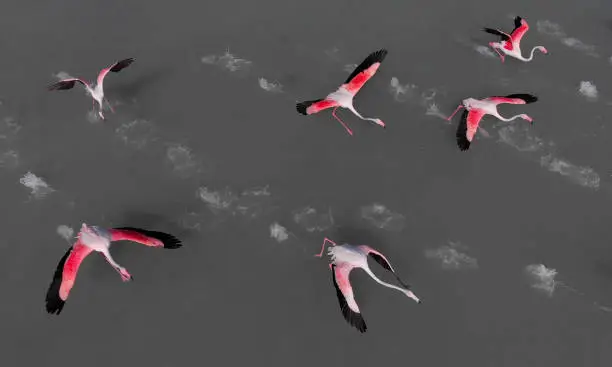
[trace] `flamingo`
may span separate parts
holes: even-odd
[[[72,78],[64,79],[49,86],[48,91],[59,90],[65,90],[72,89],[75,85],[76,82],[82,83],[88,93],[93,99],[92,104],[95,108],[95,102],[97,102],[99,106],[98,114],[103,120],[105,119],[102,112],[103,108],[103,102],[107,102],[106,103],[114,114],[114,109],[105,97],[103,89],[103,82],[106,75],[110,72],[118,72],[132,64],[134,62],[134,58],[128,58],[119,61],[108,67],[101,70],[98,76],[96,85],[92,86],[87,82],[79,78]]]
[[[333,107],[332,116],[339,121],[352,137],[353,131],[336,115],[336,110],[340,107],[348,109],[352,112],[359,118],[363,120],[371,121],[384,128],[385,126],[384,122],[377,118],[365,118],[357,112],[353,105],[353,100],[355,96],[364,85],[377,71],[389,51],[382,49],[381,50],[371,53],[361,64],[357,66],[344,83],[335,91],[325,97],[326,98],[300,102],[296,104],[297,111],[303,115],[309,115],[314,114],[326,109]]]
[[[478,128],[480,122],[484,115],[489,114],[503,121],[507,122],[519,118],[526,120],[533,124],[533,119],[529,116],[525,114],[516,115],[510,118],[505,118],[501,116],[497,110],[497,105],[505,103],[512,104],[528,104],[538,101],[537,97],[530,94],[513,94],[505,96],[498,96],[490,97],[480,100],[472,98],[464,99],[462,102],[448,119],[449,122],[461,108],[466,108],[461,118],[456,134],[458,145],[461,151],[468,150]]]
[[[522,61],[527,62],[531,61],[533,58],[535,50],[539,50],[544,54],[549,54],[546,48],[542,46],[537,46],[532,49],[529,58],[525,58],[522,54],[520,46],[521,39],[529,29],[529,25],[524,19],[517,15],[514,20],[515,27],[511,34],[508,34],[498,29],[482,28],[485,32],[502,37],[500,42],[490,42],[489,44],[500,57],[502,62],[504,62],[505,56],[500,53],[500,50],[507,55]]]
[[[343,315],[346,321],[362,333],[364,333],[367,329],[366,325],[355,299],[349,277],[351,271],[355,268],[361,268],[377,282],[384,286],[395,289],[401,292],[418,303],[422,301],[411,291],[409,286],[400,279],[395,272],[389,261],[381,253],[366,245],[356,245],[344,244],[339,246],[334,242],[326,237],[323,242],[320,254],[314,255],[321,258],[326,244],[330,244],[333,246],[328,247],[328,253],[331,257],[332,262],[328,265],[332,271],[332,278],[336,291],[340,307]],[[376,277],[370,269],[367,262],[369,256],[388,271],[392,272],[398,281],[404,288],[399,287],[385,282]]]
[[[181,241],[170,234],[131,227],[126,227],[106,229],[101,227],[83,223],[76,242],[72,245],[60,260],[46,295],[46,309],[48,313],[59,315],[63,308],[76,279],[78,269],[85,258],[93,251],[100,252],[108,262],[121,276],[122,280],[126,282],[134,279],[126,269],[116,263],[110,254],[109,249],[111,242],[123,240],[137,242],[152,247],[161,247],[169,249],[176,249],[182,246]]]

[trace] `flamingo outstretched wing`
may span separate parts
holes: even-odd
[[[296,104],[296,108],[299,113],[305,115],[309,115],[314,114],[329,108],[335,107],[339,105],[337,101],[326,99],[318,99],[316,100],[304,101]]]
[[[461,151],[468,150],[473,139],[482,118],[485,114],[483,111],[474,109],[470,110],[464,110],[456,133],[457,143]]]
[[[332,274],[332,278],[336,291],[341,311],[346,321],[362,333],[366,331],[367,329],[365,322],[355,301],[353,291],[349,279],[349,275],[352,268],[346,264],[339,267],[333,263],[331,267]]]
[[[530,94],[521,93],[517,94],[513,94],[505,96],[495,96],[484,99],[490,101],[497,103],[520,104],[528,104],[536,102],[539,99],[535,96]]]
[[[89,87],[88,83],[81,79],[77,78],[68,78],[70,79],[66,79],[62,80],[50,85],[47,89],[50,91],[57,90],[66,90],[71,89],[75,86],[76,82],[82,83],[85,87]]]
[[[121,227],[119,228],[113,228],[109,230],[112,241],[116,241],[125,240],[140,243],[152,247],[163,247],[167,249],[176,249],[182,247],[182,241],[172,235],[164,232],[154,231],[133,227]]]
[[[408,289],[411,287],[401,279],[396,273],[388,259],[380,252],[369,247],[367,247],[368,256],[374,260],[385,269],[391,272],[402,286]]]
[[[511,41],[511,36],[508,34],[498,29],[494,29],[485,27],[483,30],[488,33],[499,36],[503,41]]]
[[[82,262],[92,251],[92,249],[84,245],[78,240],[73,246],[69,248],[63,256],[58,264],[54,274],[53,279],[48,289],[46,297],[46,309],[48,313],[59,315],[63,308],[76,279],[79,268]]]
[[[119,61],[108,67],[101,70],[98,76],[97,80],[97,84],[101,87],[103,86],[103,81],[106,75],[110,72],[118,72],[132,64],[135,60],[134,58],[128,58]]]
[[[381,49],[370,54],[362,63],[357,66],[344,83],[346,89],[351,93],[355,95],[371,77],[375,74],[388,53],[387,49]]]
[[[522,38],[529,29],[528,23],[522,18],[520,16],[516,16],[514,20],[515,27],[511,33],[511,36],[512,42],[519,44]]]

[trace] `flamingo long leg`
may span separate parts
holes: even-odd
[[[447,119],[447,121],[450,121],[459,110],[463,107],[464,107],[464,106],[460,104],[456,109]]]
[[[347,131],[352,137],[353,133],[351,129],[339,118],[338,118],[336,114],[336,109],[337,111],[338,107],[335,107],[332,112],[333,117],[337,119]]]
[[[324,249],[326,244],[329,243],[335,246],[336,244],[335,242],[331,240],[326,237],[325,237],[322,245],[321,252],[318,254],[313,255],[317,257],[322,257]]]
[[[112,106],[108,100],[104,97],[104,100],[109,107],[112,113],[116,113],[115,112]]]
[[[502,62],[504,62],[505,57],[500,53],[498,49],[490,44],[490,45],[499,56]]]

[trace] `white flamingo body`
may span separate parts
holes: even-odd
[[[500,57],[502,62],[504,62],[505,58],[502,54],[515,58],[524,62],[528,62],[532,60],[534,56],[534,52],[538,50],[544,54],[548,53],[547,49],[542,46],[537,46],[532,49],[528,58],[524,57],[522,54],[520,43],[523,37],[529,29],[528,23],[521,17],[517,16],[514,20],[515,27],[513,31],[509,34],[498,29],[484,28],[485,32],[499,36],[502,39],[498,42],[490,42],[489,44]]]
[[[105,97],[104,93],[103,84],[105,76],[110,72],[118,72],[127,67],[134,62],[134,58],[127,58],[119,61],[108,67],[101,70],[96,81],[95,87],[91,85],[88,82],[80,78],[71,78],[60,80],[59,82],[55,83],[48,87],[49,90],[63,90],[72,89],[77,82],[81,83],[84,87],[87,93],[92,97],[94,105],[97,101],[99,107],[98,110],[98,114],[104,121],[103,108],[105,101],[113,113],[114,111],[111,105]]]
[[[483,99],[465,98],[452,114],[446,119],[450,121],[453,117],[461,108],[465,109],[456,132],[457,143],[461,151],[468,150],[482,119],[486,115],[491,115],[505,122],[511,121],[520,118],[533,123],[533,119],[526,114],[520,114],[507,118],[500,115],[497,106],[500,104],[527,104],[535,102],[539,99],[531,94],[522,93],[520,94],[513,94],[505,96],[494,96]]]
[[[322,257],[325,245],[329,243],[333,245],[328,248],[328,254],[332,260],[329,265],[332,272],[332,279],[337,292],[337,296],[341,310],[346,321],[361,332],[365,332],[367,329],[366,325],[354,296],[353,290],[349,278],[351,271],[356,268],[361,268],[378,283],[384,286],[397,290],[418,303],[421,303],[420,299],[411,291],[409,286],[398,277],[390,263],[381,253],[366,245],[351,245],[349,244],[337,245],[332,241],[325,237],[321,251],[316,257]],[[404,288],[387,283],[379,279],[370,269],[368,263],[368,257],[372,258],[387,270],[393,273],[396,278]]]
[[[385,126],[384,122],[378,118],[367,118],[358,113],[354,107],[353,102],[355,96],[370,78],[374,76],[387,54],[387,50],[383,49],[372,53],[359,65],[355,69],[343,84],[335,91],[327,95],[325,98],[300,102],[296,104],[296,108],[299,113],[303,115],[310,115],[333,107],[332,116],[345,128],[349,135],[353,135],[352,131],[336,114],[337,108],[345,108],[349,110],[362,120],[370,121],[384,128]]]

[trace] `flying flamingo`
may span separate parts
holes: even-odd
[[[71,246],[61,259],[55,271],[53,278],[46,295],[46,309],[48,313],[59,315],[62,310],[76,279],[78,270],[83,260],[93,251],[100,252],[114,269],[120,274],[123,281],[129,281],[133,279],[126,269],[115,262],[110,254],[109,249],[111,242],[123,240],[137,242],[152,247],[163,247],[169,249],[176,249],[182,246],[181,241],[170,234],[130,227],[113,228],[108,229],[83,223],[76,242]]]
[[[462,102],[448,119],[449,122],[461,108],[466,108],[462,116],[456,133],[457,141],[460,150],[464,151],[468,149],[478,128],[480,122],[484,115],[489,114],[503,121],[511,121],[517,118],[521,118],[528,121],[533,124],[533,119],[529,116],[525,114],[516,115],[510,118],[505,118],[501,116],[497,110],[497,105],[505,103],[512,104],[528,104],[538,101],[537,97],[529,94],[513,94],[501,97],[497,96],[487,98],[480,100],[472,98],[464,99]]]
[[[349,277],[351,271],[355,268],[361,268],[377,282],[387,287],[395,289],[403,293],[410,298],[414,299],[418,304],[422,301],[411,291],[409,286],[398,277],[388,260],[379,252],[366,245],[355,245],[345,244],[338,246],[335,242],[325,237],[323,243],[320,253],[315,255],[317,257],[322,257],[326,243],[333,245],[328,248],[328,253],[331,257],[331,263],[329,266],[332,271],[332,278],[336,291],[341,310],[346,321],[363,333],[367,330],[366,325],[355,299]],[[372,258],[388,271],[392,272],[398,281],[404,288],[401,288],[383,281],[376,277],[370,269],[367,262],[368,257]]]
[[[377,71],[389,51],[382,49],[381,50],[371,53],[350,75],[345,82],[334,92],[328,95],[323,99],[319,99],[300,102],[296,106],[297,110],[300,114],[307,115],[314,114],[326,109],[333,108],[332,116],[340,122],[350,135],[354,135],[352,131],[336,114],[336,110],[340,107],[348,109],[361,119],[373,122],[385,128],[383,121],[377,118],[365,118],[356,111],[353,105],[353,100],[355,96],[364,85]]]
[[[92,106],[95,107],[95,102],[97,102],[99,106],[98,114],[104,121],[104,117],[102,112],[103,108],[103,102],[107,102],[106,103],[114,114],[114,109],[105,97],[103,89],[103,82],[106,75],[110,72],[114,72],[116,73],[127,67],[134,62],[134,58],[128,58],[119,61],[108,67],[101,70],[98,76],[96,85],[93,87],[87,82],[79,78],[71,78],[62,80],[49,86],[47,89],[51,91],[56,90],[65,90],[72,89],[75,85],[76,82],[82,83],[87,92],[93,99]]]
[[[489,44],[496,52],[500,57],[502,62],[504,62],[505,56],[500,53],[500,50],[507,55],[522,61],[527,62],[531,61],[533,58],[535,50],[538,50],[545,54],[549,53],[546,48],[542,46],[537,46],[532,49],[529,58],[525,58],[522,54],[520,46],[521,39],[529,29],[528,23],[518,15],[514,20],[515,27],[511,34],[508,34],[498,29],[482,28],[485,32],[502,37],[500,42],[490,42]]]

